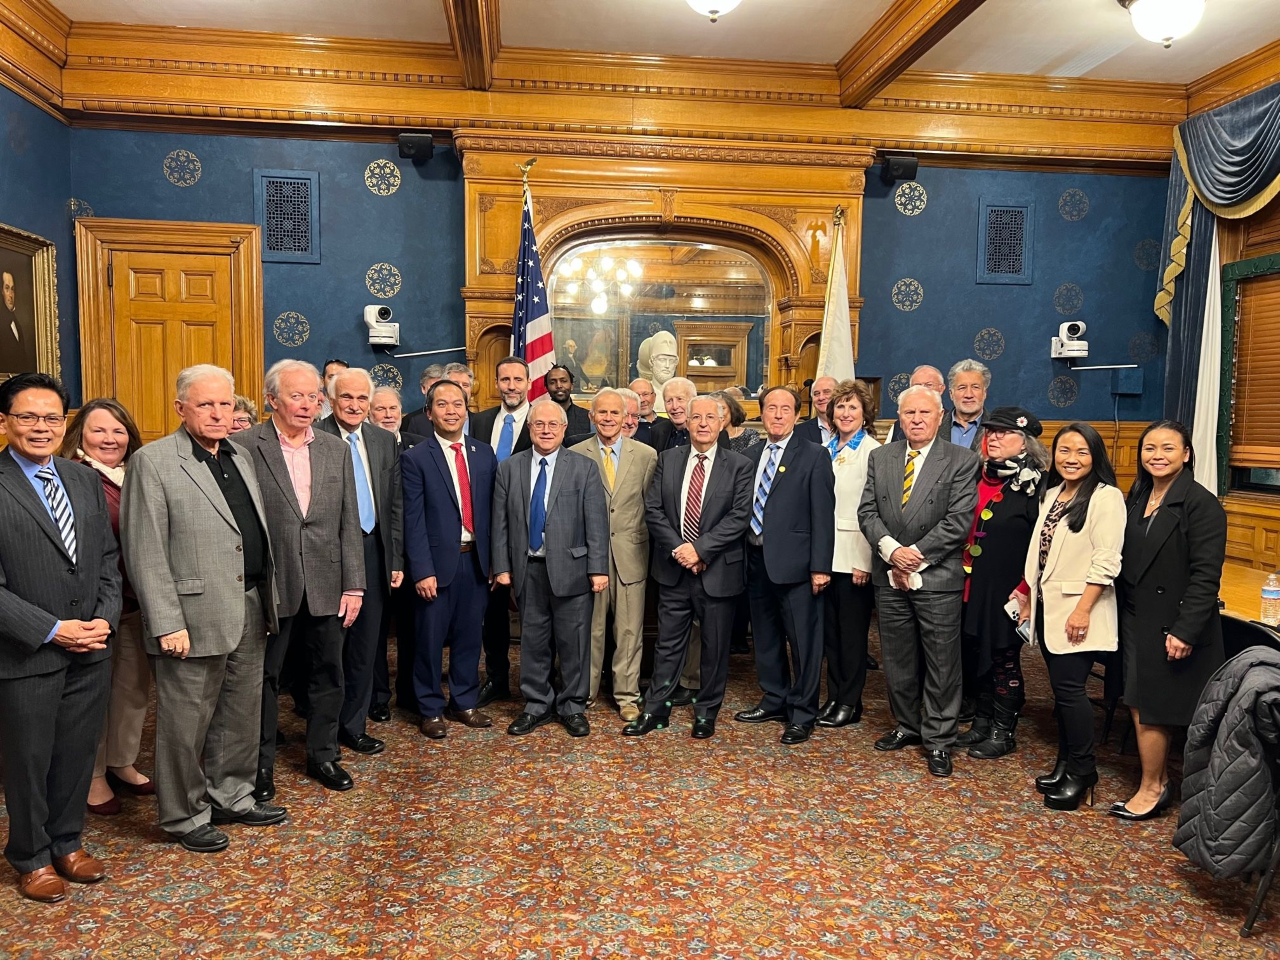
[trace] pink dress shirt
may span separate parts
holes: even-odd
[[[309,425],[301,444],[295,447],[288,442],[283,434],[278,432],[282,453],[295,493],[301,513],[305,518],[309,509],[312,479],[309,446],[314,440],[314,430]]]

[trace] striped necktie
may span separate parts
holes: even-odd
[[[77,558],[77,546],[74,519],[70,504],[51,466],[46,466],[36,472],[36,477],[42,481],[52,518],[59,529],[60,535],[69,556],[74,564]]]
[[[915,450],[909,450],[904,476],[904,482],[902,498],[902,507],[906,506],[910,498],[915,477],[916,461],[920,457],[920,452]]]
[[[697,462],[692,472],[689,484],[682,527],[682,535],[685,542],[692,543],[697,540],[700,533],[700,519],[705,472],[706,454],[695,453]]]
[[[777,453],[779,445],[771,442],[768,447],[769,453],[755,496],[753,504],[753,511],[750,525],[751,531],[758,536],[762,535],[765,504],[767,500],[775,474]]]

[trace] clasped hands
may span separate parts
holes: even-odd
[[[692,544],[686,542],[679,545],[672,553],[673,558],[685,568],[696,575],[706,571],[707,564],[700,558]]]
[[[111,630],[109,623],[105,619],[98,618],[91,621],[71,620],[62,620],[51,641],[72,653],[88,652],[105,649]]]

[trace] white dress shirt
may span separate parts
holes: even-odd
[[[450,473],[454,489],[455,496],[461,512],[462,497],[455,455],[452,445],[455,441],[451,441],[437,433],[433,434],[441,447]],[[475,540],[474,533],[465,529],[460,520],[460,543],[469,543]],[[461,440],[457,441],[460,445],[463,458],[469,478],[470,470],[469,458],[467,452],[465,435]],[[475,502],[473,498],[472,504],[473,514],[473,527],[474,523]]]
[[[936,436],[919,450],[915,463],[912,496],[916,496],[916,487],[925,462],[936,443]],[[894,538],[887,535],[882,537],[877,546],[878,551],[882,559],[891,565],[891,557],[893,552],[903,546]],[[931,564],[926,558],[921,564],[916,571],[908,575],[909,589],[920,589],[922,580],[919,574]],[[906,465],[910,458],[911,448],[909,444],[906,452],[903,457],[904,476]],[[914,543],[911,548],[917,549]]]
[[[505,420],[505,416],[509,414],[514,415],[512,453],[531,408],[527,401],[515,410],[509,410],[500,405],[491,433],[490,442],[492,448],[496,451],[498,446]]]
[[[688,493],[693,472],[698,462],[698,451],[690,445],[689,456],[682,481],[678,515],[680,523],[679,530],[683,536],[685,510],[688,502]],[[704,463],[704,476],[702,494],[704,502],[719,445],[713,443],[710,449],[703,454],[707,458]]]
[[[377,506],[374,480],[371,469],[367,448],[362,430],[358,428],[354,431],[350,431],[335,419],[343,442],[350,448],[350,436],[354,433],[357,437],[357,446],[364,469],[365,475],[375,512],[375,524]]]
[[[536,449],[532,449],[530,483],[531,497],[536,485],[538,476],[541,469],[541,460],[546,459],[546,482],[543,496],[544,514],[549,501],[549,495],[552,485],[554,471],[560,448],[543,457]],[[546,557],[546,550],[545,527],[543,545],[537,550],[530,549],[529,556]]]

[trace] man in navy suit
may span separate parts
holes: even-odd
[[[454,381],[440,380],[428,392],[427,406],[434,434],[402,455],[405,537],[408,576],[415,590],[416,653],[413,676],[423,735],[440,740],[448,734],[444,717],[472,728],[490,727],[492,720],[477,708],[482,626],[488,595],[490,563],[490,513],[497,462],[492,447],[462,434],[467,420],[467,394]],[[450,643],[449,675],[450,700],[447,709],[441,686],[443,646]]]

